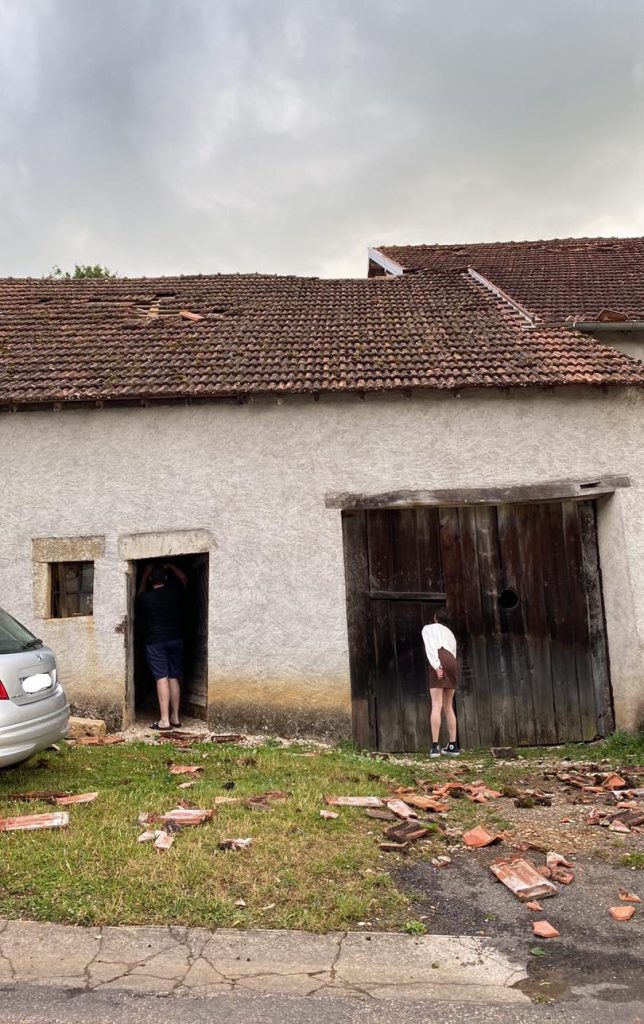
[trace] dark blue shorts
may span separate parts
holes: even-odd
[[[183,671],[183,638],[168,641],[146,644],[145,649],[147,661],[151,672],[156,680],[164,678],[180,678]]]

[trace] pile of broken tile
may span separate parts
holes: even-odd
[[[138,816],[138,824],[145,829],[138,837],[138,843],[152,842],[156,851],[167,851],[172,847],[176,835],[185,829],[210,822],[216,815],[220,805],[240,804],[253,811],[270,812],[273,802],[286,800],[290,795],[276,789],[259,794],[242,798],[216,795],[211,808],[197,808],[186,800],[178,800],[178,806],[163,814],[143,812]],[[220,850],[242,851],[252,844],[252,837],[240,837],[238,838],[223,838],[217,843]],[[169,769],[171,774],[181,776],[188,775],[192,777],[204,770],[201,765],[170,764]],[[234,788],[234,782],[223,783],[224,788]],[[193,781],[180,784],[180,788],[193,785]]]
[[[534,788],[508,786],[501,792],[492,789],[481,779],[467,783],[452,778],[442,784],[420,779],[414,787],[397,787],[389,797],[359,796],[326,796],[326,805],[342,807],[360,807],[371,818],[390,822],[378,846],[385,852],[407,853],[413,843],[438,834],[449,840],[460,840],[465,847],[474,850],[510,840],[514,853],[491,862],[490,871],[533,913],[541,912],[540,899],[556,896],[560,886],[570,886],[574,881],[573,865],[561,854],[530,842],[523,842],[503,831],[492,832],[480,825],[463,832],[444,823],[452,799],[465,799],[477,804],[486,804],[503,796],[512,798],[517,807],[551,806],[553,794]],[[543,772],[544,778],[556,779],[566,793],[576,793],[572,801],[593,804],[585,824],[605,826],[611,831],[640,833],[644,831],[644,791],[639,784],[639,767],[628,772],[601,771],[597,765],[572,766],[565,771]],[[616,921],[628,921],[634,916],[639,897],[622,889],[619,893],[620,905],[608,908],[609,915]],[[535,920],[532,933],[539,938],[556,938],[560,934],[547,920]],[[432,858],[434,867],[444,868],[453,861],[449,855]],[[538,863],[526,853],[532,851],[545,855],[545,863]],[[321,811],[322,817],[338,817],[335,812]]]
[[[605,772],[593,765],[575,766],[556,773],[557,780],[564,785],[564,791],[571,793],[578,791],[572,802],[592,805],[586,824],[606,827],[612,832],[626,833],[630,832],[644,834],[644,789],[640,785],[639,775],[644,769],[639,767],[618,773],[614,771]]]

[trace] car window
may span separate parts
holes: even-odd
[[[0,655],[16,653],[26,648],[26,645],[32,646],[36,646],[36,637],[27,628],[22,625],[5,611],[0,607]]]

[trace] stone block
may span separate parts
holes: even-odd
[[[67,738],[72,739],[79,739],[85,737],[102,737],[106,735],[106,724],[102,719],[84,718],[72,716],[69,720],[69,726]]]

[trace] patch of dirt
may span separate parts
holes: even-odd
[[[267,734],[251,735],[246,733],[237,745],[244,747],[256,747],[264,745],[269,741],[281,748],[299,746],[308,750],[322,751],[331,749],[332,744],[313,739],[279,737]],[[159,732],[150,728],[150,720],[153,716],[148,718],[137,720],[134,724],[119,733],[128,742],[142,742],[154,745],[159,742]],[[217,735],[229,733],[236,735],[240,734],[237,729],[217,728],[216,733],[205,721],[192,718],[182,717],[181,724],[181,732],[193,733],[197,736],[204,733]]]

